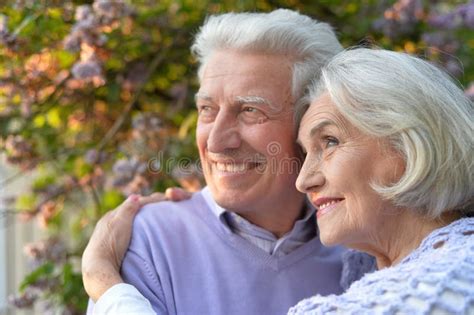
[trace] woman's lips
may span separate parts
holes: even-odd
[[[319,198],[315,200],[313,200],[313,204],[317,209],[317,218],[319,218],[325,214],[332,211],[333,209],[337,207],[340,202],[344,200],[343,198],[329,198],[325,197],[323,198]]]

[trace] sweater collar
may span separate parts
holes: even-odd
[[[228,211],[224,208],[218,205],[213,198],[208,187],[205,187],[202,192],[204,198],[221,224],[228,232],[236,234],[246,239],[250,242],[264,250],[271,255],[283,256],[289,253],[315,237],[317,233],[315,218],[315,209],[308,200],[306,201],[305,214],[302,218],[296,221],[291,231],[278,239],[270,232],[250,222],[234,212]]]

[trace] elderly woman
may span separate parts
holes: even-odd
[[[316,208],[321,242],[328,246],[340,244],[375,256],[379,270],[362,278],[340,296],[316,296],[303,301],[290,310],[290,314],[366,313],[395,314],[474,314],[474,219],[468,217],[473,214],[474,176],[473,105],[444,73],[428,63],[405,54],[381,50],[355,49],[340,53],[323,69],[321,79],[310,88],[311,105],[301,109],[303,114],[297,139],[307,156],[297,181],[297,189],[306,193]]]
[[[297,188],[307,195],[316,208],[321,242],[328,246],[339,244],[368,253],[376,258],[378,270],[365,276],[353,284],[343,295],[315,296],[302,301],[290,310],[291,314],[474,314],[474,218],[469,218],[473,214],[474,176],[473,105],[447,75],[425,61],[405,54],[381,50],[356,49],[339,53],[322,71],[321,78],[311,87],[308,101],[299,108],[301,121],[297,140],[307,155],[297,181]],[[128,243],[133,215],[140,205],[138,198],[132,198],[98,224],[85,255],[89,258],[97,256],[97,248],[105,240],[121,260]],[[105,257],[106,263],[112,262],[116,267],[106,269],[117,277],[105,275],[103,282],[110,286],[121,281],[117,271],[121,262]],[[147,315],[153,311],[144,297],[137,297],[134,303]]]

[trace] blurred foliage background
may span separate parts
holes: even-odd
[[[370,0],[325,0],[193,1],[189,0],[133,1],[63,1],[3,0],[0,7],[0,149],[7,162],[17,166],[20,171],[13,177],[0,179],[0,185],[7,185],[20,176],[31,175],[31,189],[22,191],[18,198],[9,198],[8,209],[1,209],[3,218],[12,216],[21,220],[35,220],[48,232],[49,238],[27,246],[24,251],[31,259],[31,273],[24,280],[17,295],[9,298],[14,307],[27,308],[37,303],[45,313],[80,314],[86,310],[87,298],[82,287],[79,262],[81,254],[95,223],[102,214],[115,207],[131,193],[146,194],[173,185],[181,185],[190,190],[198,189],[201,183],[194,140],[196,117],[193,99],[197,86],[196,63],[188,51],[194,35],[208,14],[234,11],[269,11],[276,8],[290,8],[332,24],[345,47],[361,44],[374,44],[385,48],[410,52],[434,61],[451,73],[465,87],[467,95],[474,96],[474,32],[474,1]]]

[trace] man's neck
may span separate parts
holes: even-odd
[[[247,209],[244,211],[233,211],[253,224],[262,228],[270,232],[278,238],[279,238],[291,231],[296,221],[304,216],[306,208],[305,198],[303,194],[295,196],[290,202],[269,205],[265,205],[265,209],[260,208],[257,210]]]

